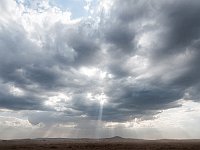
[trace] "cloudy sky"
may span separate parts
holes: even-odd
[[[116,136],[151,139],[170,138],[200,138],[200,102],[200,0],[194,0],[100,0],[0,0],[0,139],[51,137],[61,137],[80,138],[85,137],[96,138]]]

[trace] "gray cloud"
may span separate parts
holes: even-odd
[[[40,122],[47,124],[54,124],[49,120],[45,120],[47,114],[56,114],[53,118],[57,121],[65,115],[67,116],[63,122],[78,122],[81,115],[85,116],[87,120],[97,120],[100,106],[100,102],[95,97],[93,102],[87,96],[88,92],[97,95],[103,93],[107,96],[103,111],[103,115],[102,119],[105,121],[116,121],[121,122],[136,118],[148,118],[152,119],[154,115],[163,110],[180,106],[177,100],[184,99],[191,99],[198,102],[199,96],[199,86],[200,82],[199,77],[199,42],[200,20],[199,16],[200,4],[198,0],[190,1],[171,1],[167,2],[163,1],[158,2],[152,1],[129,1],[124,2],[115,0],[109,14],[102,13],[100,17],[100,23],[88,18],[74,24],[58,22],[53,23],[47,28],[39,24],[33,25],[34,29],[33,33],[27,31],[23,24],[13,19],[9,19],[4,15],[1,17],[7,20],[0,23],[0,88],[3,89],[6,85],[11,84],[22,89],[26,94],[22,96],[11,95],[7,90],[0,90],[0,107],[15,110],[38,110],[46,112],[38,118],[39,115],[29,116],[29,121],[33,124],[37,124]],[[68,101],[60,100],[53,106],[44,105],[54,96],[58,96],[60,92],[70,97]],[[139,44],[141,36],[149,33],[149,39],[143,39],[146,43],[151,42],[148,46]],[[94,76],[87,74],[92,67],[101,70],[94,73]],[[104,79],[100,79],[99,75],[101,71],[106,72]],[[88,68],[85,74],[80,71],[83,67]],[[57,111],[56,104],[65,109]],[[146,61],[134,59],[139,57],[145,59]],[[10,13],[8,9],[3,11]],[[24,19],[22,15],[19,19]]]
[[[15,93],[17,92],[11,89],[9,91],[8,85],[7,88],[4,84],[0,84],[1,89],[0,92],[0,108],[4,108],[14,110],[52,110],[43,105],[43,99],[39,96],[33,95],[33,93],[30,95],[26,93],[27,94],[22,93],[24,94]]]

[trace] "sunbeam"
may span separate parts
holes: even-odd
[[[100,133],[102,126],[101,127],[102,122],[103,108],[106,98],[105,94],[102,92],[100,96],[100,100],[99,98],[100,102],[99,105],[100,103],[99,110],[98,119],[96,133],[96,137],[97,139],[101,138]]]

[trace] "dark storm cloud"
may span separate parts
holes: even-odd
[[[47,49],[52,49],[52,51],[56,51],[54,58],[55,57],[56,58],[56,62],[61,62],[65,65],[67,64],[74,67],[86,65],[86,66],[96,62],[99,58],[98,59],[97,55],[99,51],[100,44],[98,42],[98,35],[95,34],[96,32],[93,26],[94,22],[93,20],[84,20],[79,23],[74,25],[68,25],[60,23],[56,23],[48,32],[52,35],[53,38],[48,39],[48,34],[45,40],[45,45]]]
[[[115,36],[110,36],[112,40],[106,40],[116,45],[122,42],[115,40],[118,34],[125,29],[129,29],[127,33],[128,33],[132,36],[136,36],[140,35],[140,29],[145,30],[146,26],[141,27],[139,24],[151,21],[155,21],[159,31],[158,40],[152,49],[145,49],[146,54],[150,53],[149,62],[150,62],[149,67],[146,71],[151,74],[151,78],[139,81],[139,85],[129,82],[124,86],[123,83],[118,83],[114,81],[106,94],[110,96],[110,100],[116,102],[117,106],[115,109],[117,114],[123,114],[123,112],[129,116],[132,114],[152,115],[157,112],[155,111],[180,106],[176,101],[183,97],[188,88],[192,87],[195,92],[194,87],[199,81],[199,77],[198,48],[194,48],[194,43],[198,43],[199,37],[199,11],[200,5],[199,1],[194,1],[190,2],[186,1],[172,1],[168,2],[162,1],[155,4],[155,0],[151,2],[143,1],[141,3],[134,1],[127,1],[122,4],[115,0],[114,8],[119,8],[117,9],[110,9],[115,12],[115,16],[110,20],[115,20],[116,17],[123,27],[123,25],[133,25],[130,29],[124,26],[123,30],[115,30]],[[125,77],[124,75],[130,76],[130,73],[123,73],[122,69],[120,69],[123,63],[116,63],[116,65],[112,65],[110,72],[117,76]],[[114,57],[113,60],[117,60],[122,59],[125,63],[128,59],[127,57]],[[122,53],[118,56],[123,56],[126,50],[121,47]],[[111,53],[115,56],[115,52],[118,53],[117,49],[112,49]],[[139,49],[133,50],[137,53],[140,54]],[[131,9],[134,5],[138,8]],[[179,61],[179,57],[184,57]],[[154,111],[148,112],[148,110],[154,110]],[[136,2],[136,5],[131,4]],[[173,66],[170,66],[172,61]],[[166,60],[167,58],[170,62],[170,63]],[[127,43],[130,40],[126,40]],[[154,72],[153,70],[159,70]]]
[[[111,9],[111,16],[115,18],[118,21],[128,25],[130,23],[136,22],[143,19],[151,16],[153,11],[154,6],[152,6],[156,3],[154,1],[150,1],[152,2],[146,0],[140,1],[136,0],[132,1],[133,0],[128,0],[124,2],[122,2],[119,0],[115,0],[114,3],[113,7]]]
[[[115,47],[111,47],[114,49],[115,52],[117,49],[123,50],[124,53],[127,50],[133,50],[133,46],[132,42],[134,38],[134,33],[131,33],[131,29],[130,31],[126,25],[117,25],[117,26],[113,24],[110,28],[109,27],[105,33],[105,38],[107,42],[111,42],[110,43],[115,45]]]
[[[156,53],[157,57],[164,57],[168,55],[174,55],[178,53],[183,53],[187,48],[191,49],[190,47],[194,41],[199,39],[200,37],[200,27],[199,29],[200,23],[200,18],[198,14],[200,13],[199,6],[200,8],[200,2],[196,0],[192,0],[194,1],[177,1],[173,3],[169,2],[165,2],[164,5],[161,6],[159,10],[162,13],[160,14],[158,22],[162,24],[161,28],[165,28],[164,29],[160,36],[163,44],[161,49],[157,50]]]
[[[55,71],[52,71],[52,68],[47,68],[39,66],[32,66],[28,68],[27,68],[25,73],[25,77],[32,81],[33,82],[37,84],[41,84],[43,87],[43,85],[50,88],[51,86],[56,85],[56,79],[58,79],[59,78]]]
[[[154,56],[151,58],[154,65],[156,65],[159,61],[159,65],[166,67],[161,75],[163,77],[165,73],[167,74],[171,74],[171,76],[167,82],[172,86],[176,86],[177,87],[182,88],[182,91],[187,90],[192,88],[195,92],[195,87],[198,87],[199,81],[199,60],[200,52],[199,54],[200,24],[199,19],[200,7],[200,2],[196,0],[191,1],[176,1],[164,2],[161,6],[159,10],[161,14],[158,18],[158,22],[160,23],[160,27],[162,31],[159,37],[159,43],[155,46],[153,51],[150,55]],[[169,63],[170,65],[169,61],[172,62],[176,65],[170,67],[165,64]],[[177,74],[175,74],[168,72],[173,72]],[[178,60],[182,57],[181,61]],[[190,90],[193,94],[195,93]]]
[[[5,108],[13,110],[51,110],[43,105],[43,101],[40,97],[27,95],[25,96],[19,96],[13,95],[5,91],[0,91],[0,108]]]
[[[91,63],[95,61],[95,55],[98,51],[99,50],[99,46],[96,40],[96,37],[89,32],[93,32],[95,31],[91,31],[90,26],[92,26],[91,23],[88,23],[87,27],[85,24],[81,24],[82,26],[77,29],[70,31],[69,29],[68,34],[69,34],[67,39],[68,43],[68,45],[74,49],[77,55],[76,54],[75,61],[75,65],[91,65]],[[89,33],[89,34],[87,33],[88,31]]]
[[[114,0],[108,14],[102,12],[98,23],[91,19],[84,19],[78,23],[68,24],[57,22],[45,27],[39,25],[33,26],[38,32],[33,34],[30,39],[29,33],[20,22],[10,20],[0,22],[0,77],[1,87],[11,84],[22,89],[28,95],[20,96],[13,95],[6,90],[0,90],[0,107],[15,110],[44,110],[51,109],[52,119],[57,121],[66,115],[65,121],[76,122],[82,114],[88,120],[97,120],[99,111],[100,105],[98,100],[90,101],[86,94],[91,93],[95,95],[104,92],[107,97],[106,102],[104,106],[102,119],[106,121],[125,121],[136,118],[151,118],[162,110],[181,106],[177,101],[183,98],[198,101],[200,82],[199,78],[200,72],[199,62],[200,34],[200,2],[196,0],[188,1],[184,0],[170,1],[133,1],[129,0],[125,1]],[[98,78],[82,74],[80,70],[83,66],[87,68],[94,67],[107,72],[104,80],[102,81]],[[63,110],[58,110],[45,104],[51,97],[59,95],[59,92],[63,93],[70,97],[68,102],[61,100],[57,103],[62,106]],[[44,118],[51,112],[46,112],[37,119],[37,113],[29,117],[29,121],[34,124],[41,122],[48,124],[54,124],[49,120]],[[151,34],[153,35],[145,42],[154,41],[148,46],[138,46],[139,40],[143,34]],[[147,66],[142,68],[142,60],[132,59],[137,56],[147,59]],[[52,113],[58,113],[56,119]],[[62,112],[61,116],[58,111]],[[94,75],[99,75],[99,72]]]
[[[114,75],[115,75],[116,78],[127,77],[129,74],[130,76],[129,70],[128,70],[125,68],[123,68],[123,62],[119,61],[117,62],[115,62],[111,64],[108,66],[108,70]]]
[[[30,41],[26,35],[26,31],[14,21],[15,27],[11,26],[2,25],[0,44],[1,52],[0,78],[3,86],[7,84],[12,84],[23,89],[28,95],[24,96],[16,96],[8,94],[8,90],[3,92],[2,91],[0,104],[2,108],[17,110],[41,110],[46,111],[47,109],[44,103],[47,101],[49,96],[55,96],[54,92],[64,91],[66,92],[72,92],[75,100],[77,98],[76,94],[88,92],[87,91],[97,84],[93,81],[89,80],[78,71],[79,66],[92,62],[94,62],[93,57],[99,48],[94,41],[89,40],[89,37],[85,35],[85,32],[75,30],[81,30],[81,27],[70,27],[75,32],[71,32],[66,28],[61,35],[53,26],[52,32],[55,32],[54,39],[49,39],[48,35],[44,39],[42,47],[36,45],[31,41]],[[74,106],[70,105],[71,107],[79,111],[83,108],[77,108],[78,106],[74,104]],[[75,111],[65,111],[67,114],[76,115]],[[58,60],[61,55],[64,61]],[[81,98],[76,101],[81,102]],[[59,27],[63,27],[62,23]],[[55,109],[48,108],[51,110]]]
[[[119,81],[114,81],[111,85],[111,87],[107,88],[106,94],[109,95],[111,105],[115,106],[111,109],[110,113],[109,110],[111,108],[105,106],[104,113],[104,117],[108,120],[126,120],[137,117],[139,118],[145,116],[150,118],[161,110],[181,106],[175,101],[181,98],[182,98],[183,94],[184,94],[182,90],[178,88],[174,87],[170,87],[166,85],[162,84],[153,84],[149,81],[147,80],[143,82],[144,81],[139,81],[138,83],[134,83],[130,81],[126,81],[123,80]]]

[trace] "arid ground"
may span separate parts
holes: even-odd
[[[200,150],[200,140],[138,140],[132,139],[114,138],[110,138],[108,139],[95,140],[87,139],[35,139],[13,140],[1,140],[0,143],[0,150]]]

